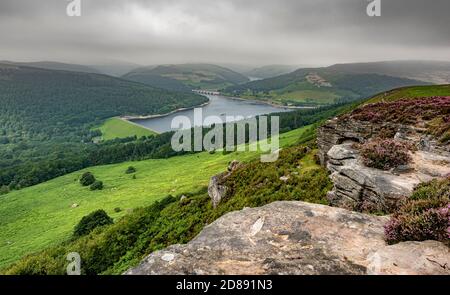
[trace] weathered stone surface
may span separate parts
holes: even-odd
[[[331,173],[330,177],[334,184],[333,190],[327,195],[332,205],[360,211],[391,211],[401,198],[410,196],[415,186],[423,182],[439,177],[444,177],[450,173],[450,154],[445,146],[441,146],[428,135],[422,127],[409,126],[385,123],[379,125],[346,118],[334,118],[318,129],[318,137],[319,155],[321,162]],[[352,146],[356,143],[363,143],[387,130],[396,130],[395,139],[405,141],[416,146],[418,150],[411,154],[413,163],[388,171],[384,171],[367,167],[363,163],[358,151]]]
[[[368,268],[368,274],[390,274],[413,275],[450,275],[450,248],[439,242],[435,241],[426,241],[424,242],[406,242],[383,247],[368,257],[369,263]]]
[[[226,186],[222,184],[224,179],[226,178],[227,173],[224,173],[211,177],[208,187],[208,194],[210,197],[214,208],[216,208],[224,197],[225,197],[227,191],[227,187]]]
[[[212,201],[213,207],[216,208],[224,197],[225,197],[227,192],[227,188],[224,184],[225,180],[231,175],[231,173],[243,166],[243,164],[236,160],[233,160],[228,167],[227,172],[221,173],[212,177],[211,178],[208,187],[208,194]]]
[[[327,152],[335,145],[341,144],[348,141],[362,143],[372,136],[382,128],[381,126],[375,126],[374,124],[367,122],[363,122],[352,120],[344,120],[340,118],[335,118],[330,120],[318,129],[317,138],[317,142],[319,149],[318,155],[321,163],[324,167],[328,161]]]
[[[420,151],[415,152],[412,156],[413,161],[410,165],[398,168],[391,171],[385,171],[367,167],[363,164],[360,156],[357,151],[353,148],[352,143],[345,143],[331,147],[327,155],[328,159],[327,169],[331,172],[330,177],[334,185],[333,190],[327,195],[332,205],[360,211],[390,211],[398,202],[402,198],[411,195],[412,191],[419,183],[429,181],[436,177],[443,177],[450,172],[450,165],[445,161],[446,157],[428,152]]]
[[[443,263],[449,259],[448,248],[439,242],[427,243],[404,243],[397,246],[386,246],[383,237],[383,224],[387,221],[387,217],[377,217],[321,205],[298,202],[276,202],[259,208],[249,208],[227,214],[208,226],[193,240],[185,245],[175,245],[153,253],[143,260],[141,264],[125,273],[130,275],[145,274],[317,274],[416,273],[450,273],[447,269],[439,270],[434,266],[429,268],[426,263],[427,258]],[[407,253],[411,252],[417,263],[409,263],[410,256],[398,252]]]

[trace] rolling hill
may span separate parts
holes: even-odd
[[[136,115],[163,114],[179,108],[195,106],[208,101],[205,97],[189,93],[172,92],[117,78],[97,74],[43,69],[6,64],[0,66],[0,147],[0,187],[19,188],[37,183],[80,168],[80,157],[90,145],[93,139],[101,134],[97,131],[93,131],[92,127],[98,126],[105,120],[112,117],[124,115]]]
[[[24,67],[30,67],[43,69],[54,70],[67,71],[87,73],[93,73],[100,74],[101,72],[93,67],[83,65],[63,63],[59,62],[48,61],[28,62],[20,62],[4,61],[0,61],[0,64],[7,64],[19,66]]]
[[[359,63],[343,64],[337,64],[330,67],[327,69],[334,71],[353,74],[369,74],[367,73],[392,76],[413,79],[438,84],[446,84],[450,83],[450,62],[438,61],[384,61],[382,62]]]
[[[266,65],[268,66],[264,66],[257,68],[253,69],[250,71],[245,72],[245,75],[249,77],[261,79],[265,79],[274,77],[290,73],[300,68],[300,66],[282,65]]]
[[[238,73],[223,67],[207,64],[182,64],[180,65],[164,65],[139,68],[134,70],[123,76],[126,79],[143,83],[156,87],[177,91],[189,91],[193,89],[217,89],[248,82],[248,78]]]
[[[238,96],[242,98],[254,99],[284,105],[309,106],[325,105],[345,101],[352,101],[367,97],[381,92],[400,87],[414,85],[425,85],[429,83],[410,79],[370,73],[349,73],[331,67],[327,68],[312,68],[300,69],[291,73],[271,78],[229,87],[224,89],[223,93],[233,96]]]

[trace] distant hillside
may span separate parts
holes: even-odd
[[[107,118],[123,115],[139,115],[162,114],[179,108],[195,106],[208,101],[205,97],[194,94],[172,92],[104,75],[76,72],[50,70],[20,66],[0,64],[0,136],[0,187],[7,184],[11,188],[19,188],[31,185],[71,171],[80,169],[79,156],[99,133],[91,128],[100,124]]]
[[[226,68],[214,65],[206,64],[184,64],[180,65],[162,65],[155,67],[145,67],[136,69],[123,76],[124,79],[141,82],[145,83],[149,85],[171,90],[182,91],[196,89],[218,89],[247,82],[250,80],[243,75]]]
[[[184,92],[191,92],[192,88],[187,86],[180,81],[174,79],[161,76],[157,74],[154,74],[148,71],[144,70],[135,70],[123,76],[122,78],[132,81],[143,83],[147,85],[173,91]]]
[[[268,65],[266,66],[265,66],[253,69],[252,70],[245,73],[248,77],[264,79],[270,78],[290,73],[294,71],[299,68],[298,66],[284,65]]]
[[[370,73],[401,77],[424,81],[439,84],[446,84],[450,83],[450,62],[436,61],[385,61],[383,62],[360,63],[344,64],[339,64],[329,67],[328,69],[333,71],[358,74],[365,73]]]
[[[0,64],[10,64],[20,66],[24,66],[45,69],[54,70],[69,71],[76,72],[91,73],[95,73],[99,74],[101,72],[96,69],[92,67],[82,65],[74,64],[70,64],[50,61],[28,62],[18,62],[4,61],[0,61]]]
[[[119,61],[109,61],[111,62],[106,62],[93,64],[88,66],[90,67],[97,70],[99,72],[108,75],[112,76],[119,77],[137,68],[141,67],[141,66],[137,64]]]
[[[272,78],[261,80],[226,88],[224,91],[225,94],[251,99],[255,99],[285,105],[293,105],[308,106],[332,104],[339,102],[356,100],[395,88],[413,85],[423,85],[429,83],[410,79],[374,74],[368,74],[350,73],[342,72],[332,68],[306,68],[287,74]]]

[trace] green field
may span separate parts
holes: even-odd
[[[435,96],[450,96],[450,85],[433,85],[429,86],[420,86],[406,87],[393,90],[388,92],[377,95],[368,101],[369,103],[373,103],[381,101],[392,101],[403,98],[415,98]]]
[[[140,137],[145,136],[156,134],[154,131],[139,126],[135,124],[119,118],[115,117],[109,119],[105,121],[103,125],[98,128],[102,133],[102,140],[111,140],[117,138],[124,138],[132,136]]]
[[[282,105],[303,105],[308,106],[327,105],[335,103],[337,99],[344,97],[342,91],[335,91],[332,89],[324,89],[299,89],[279,90],[267,92],[263,92],[252,94],[249,92],[240,95],[241,98],[257,100],[268,102],[275,104]],[[349,92],[349,96],[356,96]]]
[[[231,160],[249,161],[259,156],[258,152],[242,152],[223,155],[220,151],[213,154],[205,152],[197,154],[193,154],[165,159],[156,159],[94,167],[66,175],[38,185],[9,193],[0,197],[0,269],[25,255],[59,243],[70,238],[73,228],[83,216],[97,209],[103,209],[112,217],[116,219],[122,216],[134,208],[148,205],[170,194],[175,195],[196,190],[208,184],[210,177],[215,174],[224,171]],[[91,191],[86,187],[82,187],[78,181],[81,174],[86,171],[90,171],[100,180],[104,182],[105,188],[101,191]],[[312,128],[308,126],[279,135],[281,147],[295,144],[303,135],[311,132]],[[135,179],[125,172],[130,165],[134,166],[137,170]],[[113,208],[121,208],[122,212],[116,213]],[[79,204],[78,208],[70,208],[74,204]]]

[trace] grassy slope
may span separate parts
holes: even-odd
[[[80,171],[28,188],[5,195],[0,196],[0,268],[12,263],[24,255],[56,244],[69,238],[76,223],[84,216],[93,211],[101,208],[114,218],[118,218],[126,213],[128,209],[147,205],[169,194],[176,194],[193,191],[208,184],[209,178],[216,173],[224,171],[229,161],[236,159],[243,161],[248,161],[256,158],[258,154],[253,152],[232,153],[224,156],[219,152],[212,154],[202,153],[157,160],[152,160],[95,167]],[[78,183],[78,179],[85,170],[90,171],[105,184],[104,190],[92,192]],[[280,135],[280,142],[282,146],[292,145],[307,131],[311,131],[311,127],[305,127]],[[131,175],[124,174],[126,170],[132,164],[137,170],[137,179],[132,179]],[[118,214],[114,212],[115,207],[119,207],[124,210]],[[70,208],[73,203],[79,204],[79,208]]]
[[[397,89],[387,92],[386,91],[386,95],[383,93],[375,96],[366,102],[373,103],[383,101],[392,101],[403,98],[415,98],[435,96],[450,96],[450,85],[431,85],[429,86],[420,86],[406,87]]]
[[[155,132],[124,120],[117,118],[111,118],[106,120],[103,125],[98,128],[102,133],[102,140],[111,140],[117,138],[124,138],[132,136],[137,136],[138,138],[143,136],[147,136],[155,134]]]

